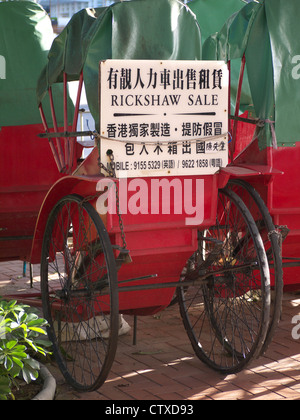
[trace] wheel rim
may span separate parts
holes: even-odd
[[[197,269],[203,272],[203,266],[207,276],[195,286],[189,288],[184,292],[184,287],[177,290],[182,318],[192,345],[197,356],[211,367],[225,373],[235,372],[242,369],[252,358],[257,356],[263,344],[267,332],[270,309],[270,289],[267,259],[260,236],[254,222],[242,201],[232,191],[222,190],[219,194],[217,217],[216,225],[206,231],[199,242],[199,248],[197,254]],[[221,247],[210,266],[204,267],[217,243]]]
[[[60,201],[51,214],[46,228],[42,254],[41,273],[41,281],[44,315],[49,322],[48,335],[53,344],[53,350],[58,364],[68,383],[78,390],[89,391],[96,389],[104,382],[110,370],[116,352],[118,332],[118,309],[117,276],[114,258],[108,235],[100,218],[92,206],[81,198],[76,196],[68,196]]]
[[[271,305],[269,330],[262,350],[262,355],[266,351],[273,337],[281,316],[283,288],[283,273],[281,253],[281,249],[279,243],[278,235],[267,207],[258,192],[249,184],[241,180],[230,180],[229,187],[243,200],[253,217],[263,241],[265,250],[267,255],[270,269],[270,280],[271,286],[274,292],[272,298]]]

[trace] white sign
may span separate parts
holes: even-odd
[[[108,60],[100,63],[100,112],[101,158],[103,164],[109,167],[110,161],[109,155],[113,154],[116,176],[137,177],[212,174],[228,164],[228,71],[225,63],[218,61],[171,61],[149,60]]]

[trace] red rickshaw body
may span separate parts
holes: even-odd
[[[148,214],[142,215],[122,214],[127,246],[133,263],[123,265],[118,273],[118,281],[123,282],[128,279],[141,277],[149,275],[149,280],[132,282],[130,286],[174,282],[178,281],[187,261],[196,250],[198,238],[198,225],[190,226],[184,221],[191,216],[187,213],[175,214],[172,208],[170,214],[164,214],[160,208],[160,214]],[[120,313],[145,315],[155,313],[168,306],[175,292],[175,286],[161,290],[153,288],[151,290],[123,292],[119,294]],[[200,227],[204,229],[211,225],[216,216],[218,183],[218,175],[208,175],[202,177],[205,197],[204,204],[204,217]],[[122,246],[122,240],[118,215],[109,214],[107,218],[107,229],[111,237],[112,243]],[[144,178],[148,186],[150,203],[151,185],[152,179],[160,182],[161,178]],[[134,194],[132,191],[128,196],[128,202]],[[195,182],[199,177],[190,178]],[[130,178],[126,181],[130,184]],[[168,180],[172,182],[172,177]],[[181,181],[185,180],[181,176]]]
[[[300,186],[300,181],[297,172],[297,166],[292,162],[298,162],[300,158],[300,146],[297,142],[294,147],[279,147],[276,149],[269,147],[263,150],[259,150],[257,138],[235,159],[234,165],[241,165],[247,167],[250,163],[254,166],[267,165],[271,168],[275,168],[278,172],[277,175],[264,177],[264,183],[260,178],[248,180],[260,194],[267,206],[276,226],[281,227],[288,228],[289,232],[282,244],[282,253],[284,260],[284,282],[286,290],[299,289],[299,280],[300,268],[291,262],[298,259],[300,254],[300,203],[298,193]]]
[[[170,214],[163,214],[161,208],[159,214],[122,214],[122,218],[127,246],[133,262],[127,264],[123,264],[118,273],[118,281],[126,283],[127,279],[138,278],[136,282],[130,282],[131,286],[137,285],[158,284],[178,281],[183,268],[197,247],[197,240],[198,226],[187,226],[184,219],[190,218],[191,214],[173,214],[172,208]],[[41,251],[45,228],[49,214],[57,202],[66,195],[73,194],[91,197],[90,202],[96,208],[100,193],[96,194],[98,182],[102,179],[97,176],[79,175],[63,177],[54,184],[47,195],[40,210],[36,226],[30,260],[33,263],[39,263],[41,256]],[[136,314],[145,315],[155,313],[169,305],[176,288],[173,286],[162,290],[154,288],[150,290],[121,292],[119,298],[120,313]],[[205,228],[211,226],[216,217],[217,193],[221,180],[218,174],[202,176],[206,194],[211,200],[204,200],[204,217],[201,227]],[[118,214],[108,214],[102,216],[112,244],[122,247],[122,233],[120,227]],[[93,152],[84,162],[78,172],[83,172],[85,167],[92,168]],[[149,188],[149,197],[152,191],[150,186],[152,178],[145,178]],[[128,192],[128,201],[134,196],[135,192]],[[194,182],[200,177],[192,177]],[[121,182],[115,178],[114,182]],[[144,280],[140,277],[149,277]],[[130,184],[130,178],[126,181]]]
[[[0,192],[0,261],[17,260],[30,261],[30,256],[36,222],[43,201],[50,188],[60,177],[47,141],[41,140],[36,136],[44,129],[41,124],[31,126],[3,127],[0,132],[0,152],[2,162],[0,166],[0,177],[1,181]]]

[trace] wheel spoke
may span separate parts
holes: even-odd
[[[199,236],[199,247],[196,253],[196,271],[205,267],[207,279],[198,286],[191,287],[184,291],[184,287],[178,289],[178,297],[182,318],[189,337],[196,354],[199,358],[212,367],[222,372],[235,372],[241,369],[254,357],[258,354],[264,342],[268,327],[270,306],[269,277],[266,254],[255,223],[251,215],[242,201],[231,191],[224,190],[219,192],[219,197],[216,224]],[[206,261],[210,261],[210,267],[205,266]],[[214,261],[209,260],[214,254]]]

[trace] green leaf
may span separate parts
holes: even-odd
[[[11,322],[13,321],[9,318],[5,318],[3,317],[1,318],[0,319],[0,326],[4,325]]]
[[[0,330],[0,339],[2,339],[6,338],[7,334],[11,332],[12,331],[11,328],[10,329],[7,325],[6,327],[1,327]]]
[[[19,328],[22,328],[25,334],[27,331],[27,325],[24,323],[23,323],[19,325]]]
[[[46,320],[39,317],[35,310],[27,305],[18,304],[16,300],[8,301],[0,301],[0,378],[5,377],[13,378],[18,376],[22,378],[28,383],[37,378],[40,367],[39,363],[30,357],[28,353],[33,351],[46,355],[50,352],[45,349],[53,344],[43,338],[46,334],[45,328],[48,324]],[[12,393],[6,385],[11,383],[0,380],[0,400],[5,400],[8,393]]]
[[[14,300],[7,302],[6,310],[11,309],[15,306],[16,306],[17,302],[17,300]]]
[[[29,330],[37,332],[41,334],[46,335],[45,329],[44,331],[43,329],[36,327],[29,327]]]
[[[26,314],[28,313],[23,313],[20,318],[20,322],[23,323],[27,322],[28,315]]]
[[[7,350],[8,349],[13,349],[11,348],[15,347],[18,342],[17,340],[11,340],[13,341],[9,341],[6,345]]]
[[[30,358],[29,357],[26,361],[26,365],[29,365],[32,369],[39,370],[40,368],[40,364],[37,360]]]
[[[36,347],[34,342],[31,340],[26,338],[25,340],[27,344],[28,344],[32,347],[34,351],[38,352],[38,351],[37,347]]]
[[[19,358],[12,356],[12,361],[13,359],[14,364],[18,365],[21,369],[25,366],[24,365],[23,363]]]
[[[9,378],[7,377],[0,377],[0,400],[5,400],[7,399],[6,396],[7,395],[11,393],[11,386],[10,388],[11,383]]]
[[[36,320],[38,319],[38,315],[34,313],[29,313],[27,319],[27,323],[32,322],[30,321]]]
[[[34,327],[38,327],[45,326],[48,324],[46,320],[40,318],[40,319],[31,320],[31,321],[27,323],[28,328]]]
[[[10,381],[8,377],[4,376],[0,376],[0,388],[1,390],[8,389],[9,391],[10,387]]]
[[[4,362],[4,366],[8,372],[12,367],[13,365],[12,359],[9,356],[5,356]]]
[[[44,338],[40,339],[36,339],[35,341],[35,345],[36,344],[43,347],[52,347],[53,343],[51,341]]]
[[[27,354],[25,353],[26,349],[26,346],[24,345],[17,345],[13,347],[12,355],[13,354],[20,354],[18,353]]]
[[[15,377],[19,376],[22,369],[18,364],[14,363],[14,364],[9,372],[9,376],[13,378],[15,378]]]
[[[36,380],[38,377],[38,371],[34,369],[33,369],[29,366],[27,366],[22,369],[22,375],[24,380],[27,384],[34,380]]]
[[[39,346],[37,346],[37,351],[44,356],[46,356],[49,352],[47,351],[43,348]]]

